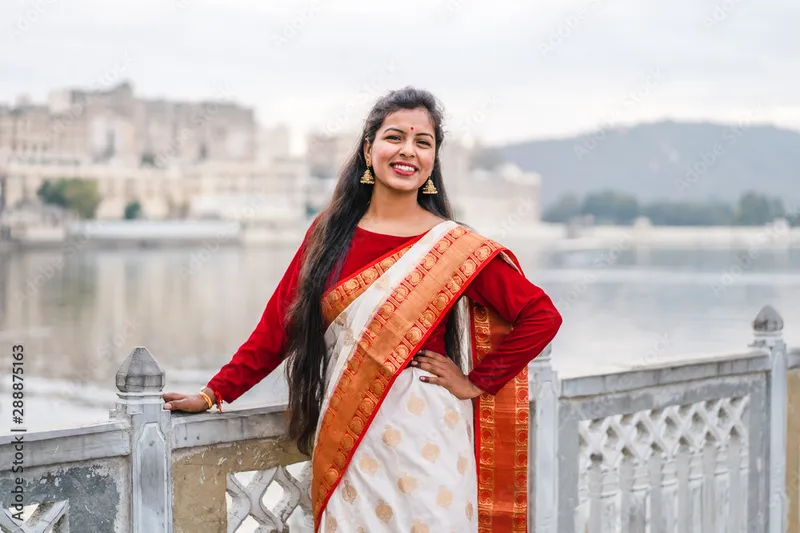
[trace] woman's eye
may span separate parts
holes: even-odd
[[[395,140],[399,140],[400,137],[396,135],[391,135],[386,138],[388,139]]]
[[[421,144],[425,146],[430,146],[430,143],[427,141],[419,141],[420,143]]]

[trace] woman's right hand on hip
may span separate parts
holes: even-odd
[[[162,398],[165,402],[164,409],[172,411],[201,412],[209,409],[207,402],[201,394],[192,394],[190,395],[172,392],[162,393]]]

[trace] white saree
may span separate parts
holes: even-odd
[[[378,533],[387,532],[436,533],[444,532],[477,533],[477,485],[473,428],[473,405],[471,400],[459,400],[443,387],[422,382],[419,378],[430,373],[417,368],[407,367],[398,374],[356,448],[342,477],[330,497],[320,518],[319,531],[323,533]],[[393,291],[412,271],[446,233],[458,225],[454,222],[445,222],[436,226],[418,241],[341,313],[326,330],[325,337],[329,360],[329,370],[322,413],[328,409],[333,389],[356,349],[360,333]]]
[[[443,387],[423,382],[418,378],[429,373],[407,365],[439,323],[456,304],[464,307],[470,317],[461,323],[465,374],[495,348],[512,328],[496,311],[471,302],[464,292],[486,264],[498,255],[519,266],[504,247],[450,221],[437,225],[415,243],[399,247],[338,284],[323,296],[322,309],[326,325],[325,338],[328,360],[325,391],[314,443],[311,491],[314,531],[324,533],[442,533],[526,533],[527,513],[528,396],[526,368],[494,395],[484,395],[471,400],[459,400]]]

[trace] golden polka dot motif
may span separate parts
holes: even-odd
[[[439,448],[435,443],[428,442],[422,449],[422,456],[427,460],[433,463],[437,460],[440,452]]]
[[[356,490],[349,481],[350,480],[345,480],[344,485],[342,491],[342,498],[347,502],[351,504],[356,500],[357,494]]]
[[[325,524],[325,533],[336,533],[338,528],[338,524],[335,518],[331,514],[327,514]]]
[[[469,464],[468,459],[464,457],[460,454],[457,463],[457,469],[460,474],[463,475],[466,473]]]
[[[383,433],[382,438],[383,442],[390,448],[394,449],[400,442],[402,438],[402,434],[400,430],[390,427],[392,426],[387,425]]]
[[[366,474],[373,475],[378,472],[379,464],[373,457],[366,455],[361,458],[359,462],[359,469]]]
[[[413,524],[412,523],[411,533],[431,533],[429,526],[421,522],[416,518]]]
[[[416,415],[420,415],[423,411],[426,405],[426,403],[424,399],[415,395],[412,393],[407,403],[407,408],[409,412]]]
[[[436,502],[438,506],[444,508],[448,508],[452,504],[453,500],[453,495],[451,491],[445,487],[440,487],[437,496]]]
[[[405,494],[410,494],[416,489],[417,485],[417,480],[411,476],[405,475],[399,479],[397,484],[400,491]]]
[[[460,417],[457,411],[449,407],[448,407],[445,412],[444,422],[447,427],[452,429],[456,426],[460,419]]]
[[[379,499],[378,505],[376,507],[375,511],[378,518],[385,523],[388,523],[391,519],[393,515],[393,510],[383,499]]]

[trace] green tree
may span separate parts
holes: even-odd
[[[138,219],[141,212],[141,205],[138,200],[134,200],[126,205],[124,211],[124,219],[128,220]]]
[[[733,208],[728,205],[720,204],[666,201],[657,201],[643,207],[642,214],[650,219],[654,225],[684,226],[704,226],[727,225],[733,224],[735,217]]]
[[[66,185],[66,180],[60,180],[56,182],[45,180],[37,191],[37,195],[41,199],[43,203],[60,206],[65,208],[68,207],[64,196],[64,192]]]
[[[773,198],[750,191],[743,194],[739,201],[736,222],[741,225],[762,225],[771,222],[777,218],[783,217],[786,213],[781,199],[777,198]]]
[[[68,209],[83,219],[92,219],[101,200],[96,181],[77,179],[62,179],[52,183],[46,180],[36,193],[44,203],[58,205]]]
[[[141,154],[140,161],[140,166],[144,167],[147,166],[153,167],[157,166],[156,162],[155,155],[149,152]]]
[[[581,203],[576,194],[568,194],[561,197],[553,204],[548,207],[543,215],[543,220],[547,222],[560,223],[565,223],[581,215]]]
[[[596,220],[603,222],[610,222],[620,224],[629,224],[634,221],[640,212],[639,204],[635,197],[625,194],[607,190],[599,192],[591,193],[584,199],[581,211],[583,215],[590,215],[594,216]]]

